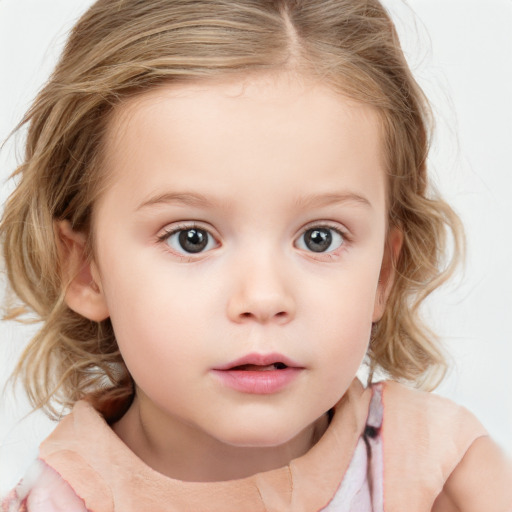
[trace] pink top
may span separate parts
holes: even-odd
[[[288,466],[237,480],[222,482],[185,482],[169,478],[153,470],[142,461],[118,438],[99,413],[87,401],[80,401],[40,447],[40,458],[26,477],[4,502],[2,512],[28,511],[33,512],[139,512],[146,509],[155,512],[193,511],[224,512],[324,511],[335,512],[402,512],[406,510],[429,512],[448,477],[475,439],[487,433],[469,411],[442,397],[410,389],[390,381],[379,383],[366,390],[356,378],[336,407],[332,421],[321,439],[302,457],[292,460]]]

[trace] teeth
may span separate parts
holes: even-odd
[[[239,366],[234,368],[234,370],[247,371],[268,371],[285,369],[287,366],[283,363],[279,362],[264,366],[247,364]]]

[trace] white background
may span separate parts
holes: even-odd
[[[437,133],[431,155],[430,166],[435,182],[464,220],[468,238],[468,256],[465,274],[455,283],[436,293],[428,305],[428,315],[445,342],[453,358],[452,371],[437,391],[468,407],[478,416],[499,444],[512,454],[512,405],[510,372],[512,355],[512,337],[509,324],[512,313],[512,173],[511,157],[512,145],[512,0],[409,0],[414,13],[400,0],[385,0],[385,4],[394,14],[406,55],[419,81],[432,101],[437,119]],[[4,140],[20,119],[51,70],[73,22],[92,2],[88,0],[0,0],[0,140]],[[29,410],[21,394],[15,398],[9,393],[0,396],[0,496],[22,476],[27,464],[36,456],[38,443],[54,426],[39,414],[23,418]],[[0,387],[4,383],[32,329],[3,321],[0,325]],[[8,143],[0,154],[0,203],[4,202],[11,187],[5,182],[22,150],[19,136]],[[0,281],[0,298],[5,286],[4,281]]]

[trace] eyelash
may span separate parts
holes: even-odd
[[[323,252],[318,252],[311,250],[301,249],[317,258],[331,258],[337,255],[336,251],[350,243],[350,238],[346,230],[339,229],[339,226],[334,226],[327,223],[321,223],[317,224],[310,224],[301,229],[301,233],[293,243],[296,248],[299,240],[310,230],[329,230],[341,237],[341,241],[340,246],[332,250]],[[168,228],[164,228],[164,232],[156,237],[159,243],[166,243],[172,236],[182,232],[195,229],[206,232],[218,245],[219,243],[216,238],[209,229],[197,223],[193,222],[189,224],[182,224]],[[206,251],[190,252],[180,252],[173,249],[167,244],[167,250],[170,250],[181,258],[188,261],[193,261],[199,255],[203,254]]]
[[[164,232],[157,236],[157,241],[161,243],[166,243],[174,235],[183,232],[196,229],[208,233],[209,237],[218,243],[216,238],[209,229],[197,223],[193,222],[188,224],[182,224],[178,225],[168,228],[164,228]],[[169,250],[186,260],[191,260],[195,257],[193,255],[202,254],[203,251],[196,253],[179,252],[173,249],[167,244]]]
[[[341,238],[340,245],[334,249],[322,252],[318,252],[311,250],[303,249],[314,258],[332,258],[337,256],[339,252],[349,244],[351,240],[349,235],[346,230],[340,229],[340,227],[327,223],[315,223],[307,225],[303,228],[300,235],[296,240],[295,245],[301,240],[308,231],[317,230],[328,230],[333,232]]]

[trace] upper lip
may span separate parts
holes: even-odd
[[[248,365],[266,366],[278,363],[283,363],[288,367],[303,368],[303,366],[289,358],[281,354],[277,353],[262,354],[256,353],[252,353],[241,357],[224,365],[214,368],[216,370],[228,370],[239,366]]]

